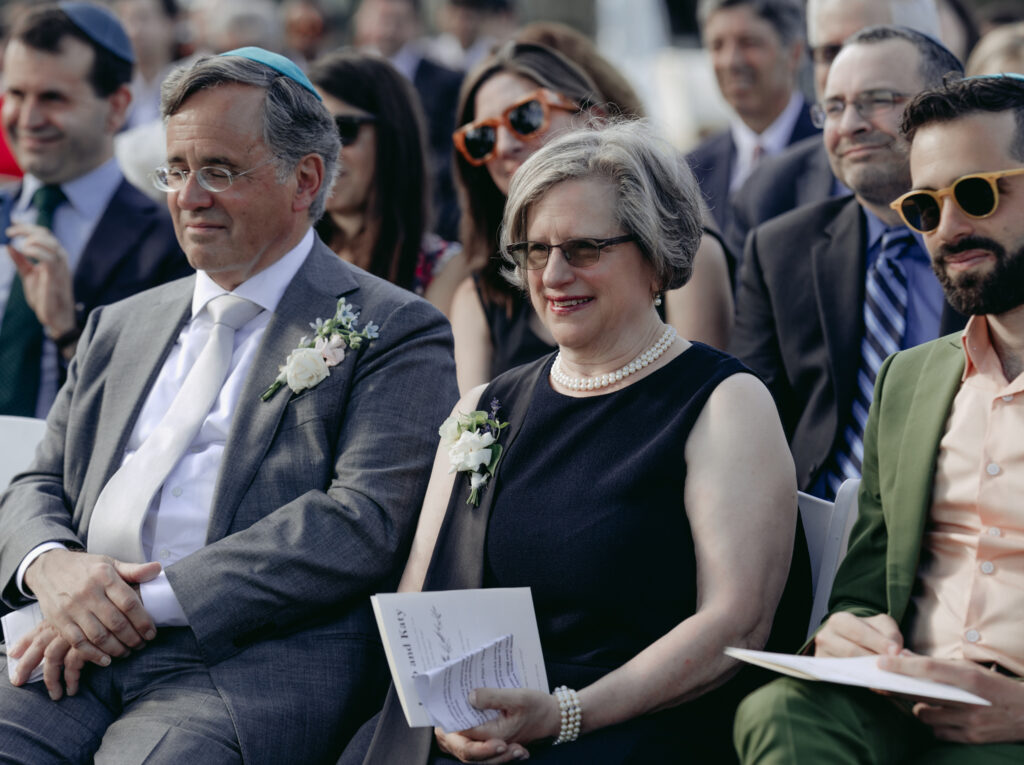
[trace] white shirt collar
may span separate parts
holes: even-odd
[[[793,130],[800,116],[802,109],[807,107],[803,98],[798,92],[793,92],[788,104],[778,117],[760,135],[740,120],[734,120],[729,124],[736,151],[736,160],[733,164],[733,170],[730,185],[731,190],[735,190],[743,182],[753,169],[755,164],[755,149],[761,146],[761,158],[779,154],[789,145]]]
[[[252,276],[233,290],[231,294],[245,298],[259,305],[268,312],[274,312],[288,286],[312,250],[314,239],[313,229],[311,227],[296,246],[277,261]],[[208,274],[200,270],[197,274],[192,301],[192,317],[197,316],[213,298],[229,292],[214,281]]]
[[[798,92],[794,91],[787,105],[777,118],[763,131],[759,134],[755,132],[741,120],[734,120],[730,125],[733,139],[738,150],[752,154],[755,146],[760,144],[766,156],[780,153],[789,143],[792,133],[804,104],[804,99]]]
[[[59,185],[69,203],[85,220],[98,220],[123,179],[123,176],[115,158],[111,158],[87,173]],[[15,208],[18,213],[29,209],[34,193],[45,184],[33,175],[26,174],[22,182],[22,192]]]
[[[414,80],[415,74],[423,57],[423,55],[418,42],[414,40],[406,44],[390,58],[390,63],[410,81]]]

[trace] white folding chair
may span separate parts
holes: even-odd
[[[808,637],[815,631],[826,613],[833,581],[848,544],[850,531],[857,516],[857,505],[860,479],[847,479],[841,486],[834,503],[800,492],[798,496],[798,504],[807,542],[811,568],[813,601],[808,631]]]
[[[27,468],[32,461],[37,445],[41,441],[46,430],[46,421],[41,419],[6,415],[0,415],[0,491],[7,487],[13,477]]]

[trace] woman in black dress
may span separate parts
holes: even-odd
[[[675,153],[637,122],[567,133],[536,152],[518,171],[511,185],[500,239],[510,281],[525,289],[532,306],[558,343],[559,352],[500,376],[464,396],[455,411],[486,410],[508,425],[495,434],[504,451],[497,463],[449,473],[449,462],[461,453],[447,422],[401,590],[531,586],[549,682],[575,691],[476,690],[475,704],[500,710],[500,718],[465,732],[435,731],[436,747],[421,729],[409,730],[392,697],[379,723],[367,762],[503,762],[524,758],[557,763],[729,762],[732,712],[751,682],[723,652],[725,646],[763,647],[796,648],[806,628],[808,590],[794,590],[802,616],[780,615],[775,633],[772,628],[793,555],[797,511],[794,469],[773,402],[762,383],[726,353],[681,338],[657,314],[654,297],[686,282],[701,234],[699,191],[691,174]],[[370,740],[366,730],[352,745],[353,754]],[[466,504],[473,487],[480,505]]]

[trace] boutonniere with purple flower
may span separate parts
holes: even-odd
[[[479,410],[466,414],[458,413],[447,418],[439,429],[442,445],[447,449],[451,467],[449,472],[464,472],[469,474],[471,490],[467,503],[475,506],[479,504],[479,491],[493,475],[504,449],[498,441],[501,432],[509,423],[500,421],[497,416],[500,409],[500,402],[496,398],[491,401],[490,412]]]
[[[347,350],[357,350],[365,343],[379,337],[379,326],[368,321],[361,331],[354,328],[360,315],[348,305],[345,298],[341,297],[338,301],[335,315],[325,321],[319,318],[309,326],[315,331],[311,338],[307,336],[301,339],[297,348],[290,353],[283,366],[279,366],[279,375],[261,396],[262,401],[267,401],[286,383],[295,394],[313,387],[329,376],[329,369],[342,361]]]

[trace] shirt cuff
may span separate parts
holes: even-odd
[[[16,572],[16,584],[21,593],[27,598],[35,599],[34,595],[25,588],[23,580],[25,573],[30,565],[42,554],[54,549],[70,549],[65,545],[58,542],[47,542],[39,545],[31,550],[22,561]]]
[[[170,626],[177,627],[188,626],[188,622],[183,610],[168,580],[165,572],[161,571],[157,577],[151,580],[140,584],[140,594],[143,604],[157,627],[165,627]]]

